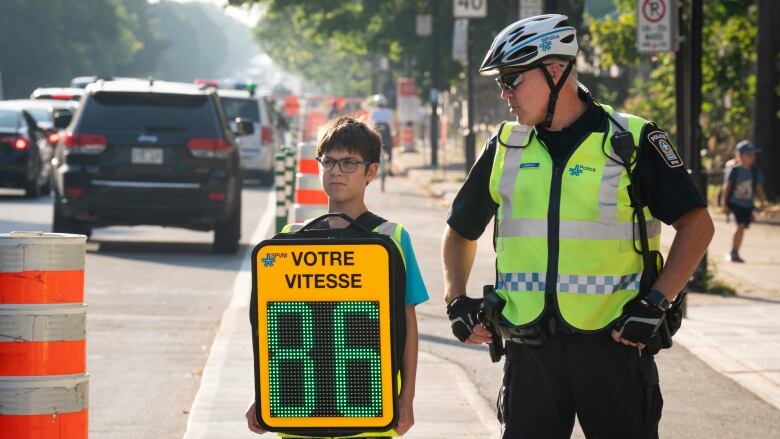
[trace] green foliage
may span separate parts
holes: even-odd
[[[0,64],[5,98],[27,97],[38,86],[65,86],[75,76],[152,76],[165,79],[189,81],[196,77],[210,77],[229,74],[258,51],[242,42],[251,40],[249,30],[230,19],[215,5],[166,1],[151,4],[146,0],[5,0],[2,5],[0,22]]]
[[[755,47],[757,24],[755,0],[714,0],[704,2],[703,48],[701,68],[702,80],[702,134],[709,148],[709,154],[704,163],[717,168],[733,153],[733,145],[740,139],[747,137],[750,131],[755,83],[756,54]],[[604,69],[614,64],[624,67],[638,67],[637,71],[649,70],[649,75],[635,78],[634,85],[625,104],[626,110],[654,120],[661,126],[675,132],[674,55],[666,53],[648,57],[637,53],[635,47],[636,23],[636,3],[631,0],[617,0],[618,16],[598,21],[589,16],[587,21],[592,44],[602,50],[596,54],[596,63]]]
[[[349,95],[365,95],[370,93],[372,76],[377,90],[383,85],[393,87],[392,78],[411,75],[426,96],[431,84],[432,63],[437,63],[440,78],[439,89],[464,82],[461,77],[464,67],[458,62],[452,60],[453,8],[452,1],[434,0],[326,0],[316,2],[304,0],[229,0],[232,5],[259,4],[267,11],[257,26],[256,35],[259,43],[273,59],[289,70],[325,87]],[[488,16],[471,22],[471,57],[472,69],[477,68],[494,37],[507,25],[517,20],[517,2],[513,0],[488,0]],[[421,37],[416,35],[416,18],[417,14],[430,14],[434,16],[436,31],[435,36]],[[581,15],[582,1],[558,1],[560,11],[574,17]],[[390,60],[390,72],[378,72],[374,62],[380,55]],[[439,49],[434,53],[434,39]],[[572,24],[578,25],[576,18]]]
[[[65,85],[73,76],[89,74],[113,74],[116,70],[130,61],[140,49],[139,42],[133,31],[133,20],[120,0],[85,0],[76,2],[33,0],[8,0],[3,2],[0,20],[0,66],[6,97],[25,97],[35,88],[42,85]]]

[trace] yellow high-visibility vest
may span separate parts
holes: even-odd
[[[617,128],[611,120],[607,132],[591,132],[571,154],[564,167],[556,168],[547,149],[559,146],[542,144],[529,127],[507,122],[500,127],[489,187],[491,196],[498,205],[496,218],[497,294],[507,301],[502,314],[512,325],[531,326],[539,322],[547,305],[566,324],[582,332],[601,331],[620,316],[624,305],[638,294],[643,268],[642,256],[634,250],[641,249],[638,230],[633,218],[634,213],[627,189],[630,183],[628,172],[619,157],[613,152],[610,140]],[[619,124],[633,135],[635,145],[639,144],[642,130],[647,121],[638,117],[618,113],[608,106],[602,106]],[[660,243],[660,223],[645,206],[650,250],[658,250]],[[545,290],[551,294],[545,301]]]

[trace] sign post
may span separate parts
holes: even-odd
[[[677,33],[677,22],[676,18],[677,10],[676,0],[637,0],[637,50],[642,53],[675,52],[678,44]]]
[[[255,360],[256,403],[259,423],[267,430],[292,434],[328,436],[387,431],[395,426],[398,385],[395,374],[399,365],[396,359],[397,295],[393,290],[391,254],[387,243],[372,238],[319,240],[310,238],[297,240],[267,240],[256,247],[253,256],[253,317],[256,321]]]
[[[487,17],[487,0],[453,0],[453,15],[456,20],[454,28],[453,49],[453,55],[454,59],[465,58],[465,65],[467,81],[467,100],[466,113],[468,126],[465,131],[464,147],[465,151],[465,172],[469,172],[475,161],[476,152],[475,148],[474,117],[474,93],[473,76],[471,60],[472,53],[471,40],[471,19]],[[461,35],[462,44],[458,45],[457,35]]]

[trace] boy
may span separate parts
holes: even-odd
[[[737,224],[737,228],[733,236],[731,252],[725,257],[728,261],[741,263],[745,261],[739,256],[739,251],[743,238],[745,229],[749,227],[752,220],[755,194],[758,193],[760,202],[758,210],[763,210],[766,205],[766,198],[763,186],[763,176],[758,168],[754,165],[756,153],[761,151],[746,139],[737,144],[736,151],[738,164],[727,170],[724,176],[722,205],[726,206],[734,215]]]
[[[363,123],[349,117],[342,117],[329,123],[317,147],[317,160],[320,165],[320,180],[329,200],[328,213],[342,212],[359,223],[374,215],[366,207],[364,199],[366,187],[377,175],[380,156],[381,139],[378,133]],[[394,430],[400,435],[406,433],[414,423],[413,400],[415,391],[418,345],[418,335],[415,310],[416,305],[427,300],[428,296],[412,247],[409,235],[402,226],[397,226],[393,239],[404,257],[406,276],[405,312],[406,326],[405,350],[402,355],[401,374],[403,380],[399,401],[399,415],[397,425]],[[254,401],[245,413],[250,431],[261,433],[265,432],[257,422]],[[327,218],[327,224],[317,225],[323,228],[343,228],[351,226],[344,218]]]

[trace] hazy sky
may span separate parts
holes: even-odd
[[[231,17],[245,24],[250,27],[254,27],[260,15],[260,9],[258,6],[254,6],[250,9],[243,7],[240,8],[236,7],[227,7],[224,12]],[[170,1],[187,2],[195,1],[215,4],[222,7],[227,3],[227,0],[172,0]],[[147,0],[151,3],[155,3],[160,0]]]

